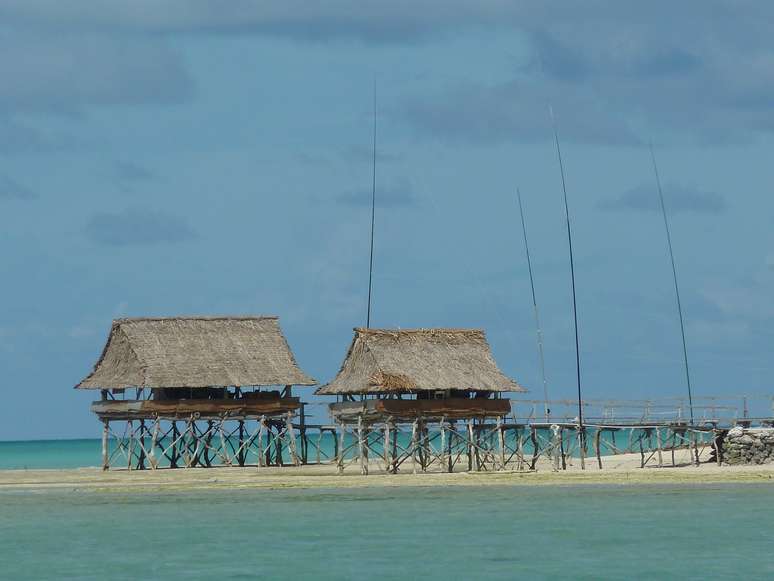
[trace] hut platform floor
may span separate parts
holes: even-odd
[[[582,471],[575,458],[564,471],[554,472],[549,463],[540,463],[534,472],[500,471],[488,472],[422,473],[414,474],[408,469],[397,474],[386,474],[373,465],[368,476],[361,476],[357,466],[347,467],[342,475],[337,475],[335,464],[311,465],[296,467],[243,467],[195,468],[183,470],[165,469],[137,471],[116,470],[104,471],[98,468],[43,470],[0,470],[0,492],[39,491],[150,493],[216,489],[268,489],[307,488],[330,489],[336,488],[414,486],[449,486],[598,485],[716,484],[721,483],[761,483],[774,484],[774,464],[755,466],[719,466],[714,463],[704,463],[698,466],[691,465],[688,451],[679,451],[677,467],[640,467],[640,454],[625,454],[605,457],[604,470],[588,466]]]

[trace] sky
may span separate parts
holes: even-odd
[[[52,0],[5,0],[0,5],[0,254],[3,277],[0,317],[0,440],[95,437],[100,430],[88,407],[95,394],[72,389],[95,364],[115,317],[229,314],[276,314],[302,368],[323,384],[336,374],[356,327],[366,323],[374,85],[377,104],[377,194],[372,326],[389,328],[466,327],[484,328],[500,367],[540,398],[541,388],[529,280],[514,189],[522,191],[543,328],[550,397],[573,398],[576,389],[571,292],[561,183],[548,110],[553,107],[564,159],[575,252],[584,397],[638,399],[683,396],[685,389],[680,333],[666,242],[647,144],[654,143],[671,223],[696,397],[772,393],[774,321],[774,201],[771,196],[774,83],[773,5],[750,1],[558,2],[427,0],[297,2],[187,0],[81,3]],[[318,404],[311,414],[324,419],[326,409]]]

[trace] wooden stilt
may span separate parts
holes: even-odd
[[[473,420],[469,419],[467,424],[468,440],[468,471],[473,471],[474,463],[474,457],[476,454],[476,449],[474,441],[474,433]]]
[[[361,475],[368,475],[368,462],[367,443],[364,436],[363,420],[362,415],[358,415],[358,420],[357,435],[358,441],[359,459]]]
[[[566,456],[564,446],[563,427],[560,426],[559,433],[559,449],[560,453],[562,470],[566,470]]]
[[[274,447],[275,451],[275,465],[279,467],[284,466],[283,450],[281,434],[280,433],[280,427],[274,422],[273,422],[276,432],[273,436]]]
[[[448,441],[446,445],[447,455],[447,470],[449,473],[453,472],[454,462],[452,454],[453,444],[453,439],[456,435],[456,426],[453,422],[450,426]]]
[[[505,440],[505,436],[503,427],[502,422],[502,417],[498,416],[497,419],[497,430],[499,450],[500,460],[500,470],[505,470],[506,458]]]
[[[553,471],[559,471],[563,464],[562,444],[561,427],[555,424],[550,427],[552,434],[552,443],[551,448],[553,459]]]
[[[537,435],[537,428],[533,426],[530,426],[530,439],[533,449],[531,462],[530,466],[530,470],[535,470],[539,456],[539,445]]]
[[[145,457],[146,459],[144,442],[145,434],[145,420],[141,419],[139,422],[139,438],[140,450],[138,460],[138,469],[143,470],[145,469]]]
[[[600,442],[601,438],[602,428],[598,427],[595,432],[594,445],[595,453],[598,463],[598,467],[601,471],[602,467],[601,452],[600,448],[601,448]]]
[[[212,433],[214,424],[212,420],[207,420],[207,429],[205,437],[204,448],[203,454],[206,467],[211,467],[211,460],[210,453],[212,437]]]
[[[308,443],[306,430],[305,407],[306,403],[302,403],[300,408],[299,425],[299,436],[301,447],[300,462],[305,466],[308,462]]]
[[[339,433],[337,453],[336,457],[337,459],[337,472],[342,475],[344,468],[344,451],[345,435],[344,426],[342,423],[338,423],[338,429]]]
[[[384,424],[384,428],[383,459],[387,473],[391,473],[391,463],[390,454],[391,446],[390,442],[391,432],[390,419]]]
[[[127,422],[128,428],[128,455],[128,464],[127,468],[130,472],[132,469],[133,458],[134,450],[134,431],[132,419]]]
[[[445,468],[446,462],[446,439],[445,418],[442,418],[439,426],[440,432],[440,461],[441,469]]]
[[[265,415],[262,415],[259,421],[258,450],[258,466],[262,467],[266,466],[268,462],[267,456],[267,452],[265,444],[266,426],[266,419]]]
[[[158,461],[155,456],[156,452],[155,451],[158,444],[158,438],[160,430],[160,420],[158,416],[155,418],[155,422],[152,435],[151,445],[149,453],[149,458],[151,466],[151,469],[155,470],[158,466]]]
[[[245,431],[244,426],[244,420],[239,419],[238,424],[238,437],[237,460],[239,467],[243,467],[245,463],[244,440]]]
[[[221,417],[219,424],[219,435],[220,445],[223,457],[223,461],[226,466],[231,466],[232,464],[231,457],[229,453],[225,435],[225,417]]]
[[[393,474],[397,474],[398,470],[398,437],[399,431],[395,424],[392,425],[394,434],[392,438],[392,443],[391,447],[392,451],[391,453],[392,459],[392,470]]]
[[[176,420],[172,420],[172,438],[171,453],[170,468],[177,468],[178,454],[178,441],[179,434]]]
[[[659,468],[663,467],[662,446],[662,439],[661,430],[658,426],[656,429],[657,455]]]
[[[294,428],[292,422],[292,413],[288,411],[286,418],[286,436],[288,439],[288,447],[290,452],[291,458],[293,465],[298,466],[300,465],[299,457],[298,457],[295,437]]]
[[[103,471],[107,471],[109,468],[109,451],[108,447],[109,429],[109,420],[103,420],[102,443],[102,467]]]
[[[579,425],[577,429],[577,434],[580,456],[580,460],[581,470],[585,470],[586,443],[585,426],[581,426]]]
[[[412,468],[413,474],[417,474],[417,465],[418,443],[418,424],[419,420],[415,419],[412,425],[411,450],[412,464]]]
[[[696,432],[691,431],[691,442],[693,445],[693,463],[694,467],[699,465],[699,444],[698,439],[696,436]]]
[[[420,467],[422,472],[426,472],[428,461],[428,435],[426,426],[423,420],[419,419],[419,432],[420,438],[419,453]]]

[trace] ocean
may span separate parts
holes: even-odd
[[[421,579],[425,580],[474,579],[768,579],[774,577],[774,486],[749,484],[745,485],[552,486],[526,487],[377,488],[330,490],[246,490],[160,493],[64,492],[0,492],[0,575],[4,579],[266,579]]]

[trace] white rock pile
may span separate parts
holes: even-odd
[[[723,442],[723,461],[728,464],[761,464],[774,462],[774,428],[749,428],[735,427],[728,432]]]

